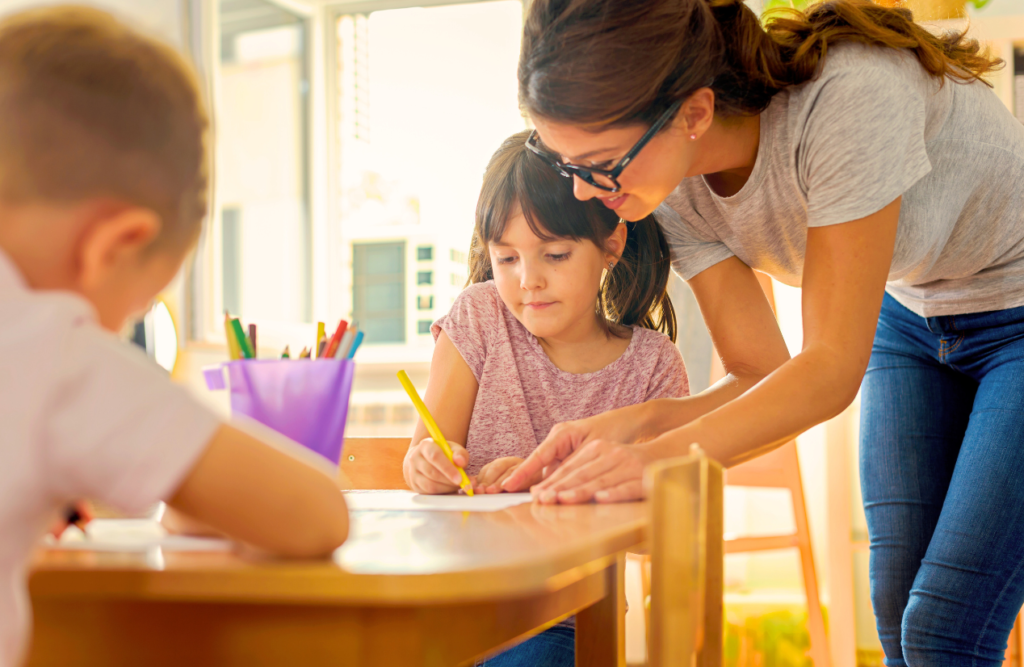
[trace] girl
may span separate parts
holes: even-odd
[[[1014,618],[1024,601],[1024,190],[1024,129],[980,77],[1000,66],[960,32],[937,36],[913,23],[911,13],[858,0],[834,0],[775,17],[765,24],[740,0],[533,0],[527,19],[519,68],[520,100],[538,129],[530,144],[563,173],[572,174],[577,198],[598,199],[628,221],[642,219],[665,202],[661,224],[671,242],[675,269],[689,282],[729,376],[701,395],[638,406],[560,426],[506,482],[508,491],[525,487],[543,467],[565,461],[533,491],[546,502],[612,501],[640,496],[643,467],[652,460],[684,454],[693,441],[726,465],[749,459],[841,412],[862,388],[861,444],[863,496],[870,534],[872,600],[887,665],[1000,665]],[[801,352],[791,359],[752,268],[803,288],[804,341]]]
[[[449,313],[432,326],[436,344],[424,400],[453,449],[455,462],[473,478],[475,492],[494,493],[558,421],[577,419],[656,398],[685,396],[689,391],[682,359],[673,343],[676,320],[666,291],[669,267],[667,242],[651,216],[625,224],[612,211],[596,202],[578,202],[569,183],[525,147],[526,131],[506,140],[492,158],[485,172],[471,249],[470,285],[461,293]],[[419,493],[448,493],[459,489],[459,474],[418,422],[404,465],[405,480]],[[573,665],[572,627],[557,626],[490,661],[487,665]]]

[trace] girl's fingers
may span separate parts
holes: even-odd
[[[448,458],[440,447],[436,445],[433,440],[426,440],[420,445],[423,449],[423,458],[439,471],[448,482],[456,485],[460,485],[462,480],[460,472]],[[465,456],[465,450],[460,447],[462,455]]]

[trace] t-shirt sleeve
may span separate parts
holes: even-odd
[[[648,387],[648,391],[645,400],[651,400],[661,398],[677,398],[689,395],[689,388],[688,379],[683,359],[678,349],[667,336],[658,335],[659,347],[657,360]]]
[[[657,208],[654,214],[669,244],[673,269],[683,280],[689,280],[706,269],[735,255],[703,220],[686,199],[686,195],[676,191],[662,205]]]
[[[431,330],[435,342],[443,329],[472,371],[477,381],[481,383],[481,377],[488,351],[492,343],[501,314],[501,304],[499,295],[492,281],[470,285],[465,288],[456,299],[450,311],[432,325]]]
[[[141,351],[91,326],[72,328],[61,345],[55,385],[43,426],[48,484],[59,499],[92,498],[128,512],[137,512],[173,494],[207,446],[221,421],[182,387],[176,385]]]
[[[902,62],[890,52],[871,56],[873,61],[860,68],[842,68],[812,84],[813,101],[804,112],[806,118],[797,138],[797,174],[807,200],[808,227],[820,227],[857,220],[877,212],[892,202],[932,169],[925,143],[927,105],[920,82],[909,78],[920,75],[910,68],[918,65],[910,55]]]

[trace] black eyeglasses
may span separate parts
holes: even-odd
[[[526,146],[533,152],[544,159],[557,171],[563,176],[570,178],[575,175],[591,185],[604,191],[615,193],[620,191],[621,187],[617,179],[623,171],[649,142],[674,115],[685,100],[680,99],[669,107],[639,140],[613,168],[609,170],[585,167],[564,163],[554,155],[546,151],[538,145],[538,140],[536,130],[531,133],[526,142]]]

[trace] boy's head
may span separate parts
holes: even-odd
[[[40,289],[71,289],[84,295],[96,306],[105,327],[118,328],[127,316],[144,307],[170,280],[197,237],[206,211],[207,167],[205,139],[208,122],[194,75],[182,58],[169,47],[129,29],[109,15],[93,9],[67,6],[24,12],[0,21],[0,248],[10,255],[33,287]]]

